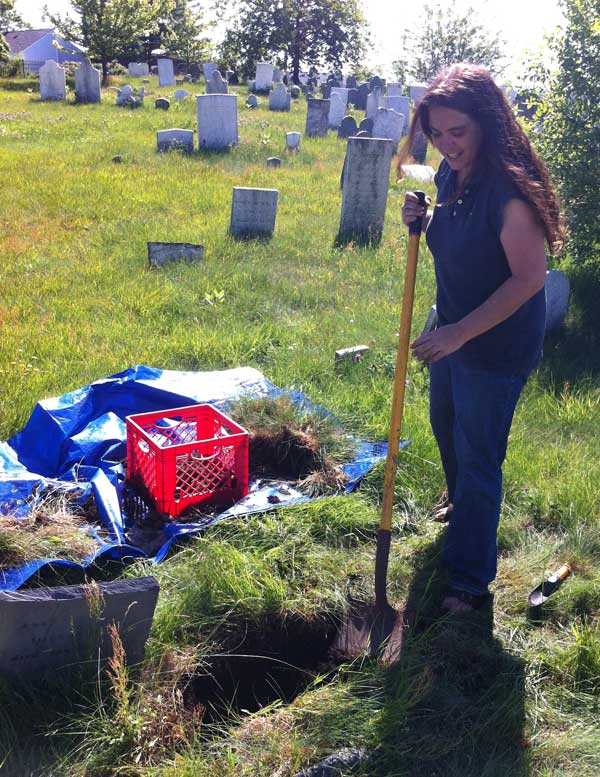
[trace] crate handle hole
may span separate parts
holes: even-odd
[[[138,442],[138,446],[142,451],[143,453],[147,453],[150,451],[150,447],[147,442],[143,439],[139,439]]]

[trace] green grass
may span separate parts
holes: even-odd
[[[493,614],[477,622],[439,618],[437,603],[444,577],[437,571],[444,529],[427,520],[444,482],[428,419],[428,374],[410,363],[403,432],[413,443],[401,456],[397,482],[388,593],[397,605],[408,603],[419,612],[396,667],[386,669],[364,661],[335,670],[317,663],[307,673],[307,688],[292,703],[280,702],[250,715],[233,706],[227,720],[201,723],[176,694],[194,669],[279,631],[297,643],[331,633],[345,612],[348,580],[355,597],[370,600],[383,469],[372,471],[358,493],[217,526],[156,568],[140,562],[126,574],[156,574],[162,586],[144,671],[100,686],[83,681],[60,693],[15,694],[1,688],[0,753],[12,753],[6,773],[205,775],[287,776],[343,746],[365,746],[373,755],[363,775],[505,777],[592,777],[600,773],[598,734],[600,571],[600,458],[597,453],[600,406],[597,356],[581,357],[583,334],[573,325],[566,335],[548,343],[545,360],[526,388],[515,418],[505,470],[505,491]],[[227,154],[156,154],[155,130],[169,127],[196,128],[194,100],[174,103],[168,113],[153,109],[154,97],[169,92],[153,83],[143,109],[116,109],[111,91],[100,106],[41,103],[26,81],[1,83],[0,186],[0,440],[22,428],[38,399],[60,394],[138,363],[183,371],[255,366],[280,387],[298,389],[339,416],[348,432],[374,440],[387,437],[406,243],[400,216],[401,195],[414,184],[391,180],[384,236],[379,248],[334,247],[341,206],[339,179],[345,146],[335,136],[303,141],[300,154],[285,155],[284,131],[304,130],[305,103],[296,101],[288,115],[244,108],[245,91],[240,89],[240,145]],[[280,194],[276,228],[271,241],[236,242],[227,234],[232,186],[276,187]],[[202,265],[147,269],[146,241],[200,242],[206,249]],[[526,594],[565,560],[575,572],[537,617],[527,611]],[[422,244],[413,329],[418,333],[435,295],[432,258]],[[334,368],[335,349],[365,343],[372,349],[360,364]],[[282,168],[266,168],[267,156],[281,156]]]

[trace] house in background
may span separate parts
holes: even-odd
[[[37,74],[41,66],[48,60],[53,60],[59,63],[74,61],[79,62],[85,59],[85,51],[79,46],[66,40],[56,33],[53,27],[48,29],[15,31],[4,33],[4,37],[10,48],[10,55],[14,57],[19,56],[23,59],[25,72],[32,74]],[[53,41],[57,41],[58,47],[53,45]]]

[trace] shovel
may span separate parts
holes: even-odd
[[[541,605],[560,587],[562,583],[570,574],[572,570],[570,564],[564,564],[557,570],[546,580],[534,589],[528,596],[528,603],[530,607],[537,607]]]
[[[361,655],[380,656],[384,663],[393,663],[399,655],[404,627],[404,617],[391,607],[387,598],[387,574],[391,536],[391,526],[395,480],[397,470],[412,317],[417,263],[422,225],[422,219],[417,219],[409,225],[409,242],[404,284],[397,356],[393,388],[392,408],[384,479],[382,508],[377,540],[375,568],[375,605],[371,606],[353,604],[348,618],[338,632],[333,648],[335,654],[346,659],[356,658]],[[416,194],[422,207],[426,204],[424,193],[417,190]]]

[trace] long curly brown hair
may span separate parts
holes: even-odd
[[[492,173],[502,173],[507,176],[531,206],[544,231],[550,250],[555,253],[562,246],[564,231],[559,202],[546,167],[533,149],[527,136],[515,117],[514,113],[503,91],[497,86],[488,70],[482,66],[461,63],[449,67],[440,72],[431,83],[415,109],[407,139],[398,157],[398,176],[402,177],[401,166],[409,158],[414,138],[420,129],[432,140],[429,118],[429,109],[435,106],[449,108],[467,115],[480,126],[482,139],[477,164]]]

